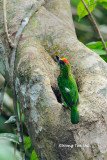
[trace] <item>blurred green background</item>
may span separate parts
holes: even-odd
[[[89,42],[95,41],[99,41],[99,38],[97,34],[96,34],[92,24],[89,19],[88,16],[86,16],[79,21],[79,19],[77,13],[77,6],[80,0],[70,0],[71,4],[72,11],[74,23],[76,31],[77,36],[79,40],[85,44],[87,44]],[[100,5],[97,5],[93,11],[92,13],[97,23],[103,37],[106,42],[107,40],[107,9],[106,9]]]

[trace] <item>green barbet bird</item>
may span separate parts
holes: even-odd
[[[62,58],[62,59],[57,56],[56,57],[58,61],[60,72],[60,74],[57,79],[59,89],[61,93],[62,102],[67,109],[68,107],[71,111],[71,121],[73,124],[77,124],[79,121],[79,114],[77,108],[80,101],[80,99],[77,86],[75,79],[73,75],[72,73],[71,75],[71,68],[70,63],[66,60],[68,59]]]

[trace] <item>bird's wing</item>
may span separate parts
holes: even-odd
[[[64,87],[65,91],[66,91],[64,95],[64,92],[61,93],[63,97],[64,100],[68,106],[72,108],[75,104],[75,106],[76,107],[79,103],[79,95],[76,102],[77,103],[74,103],[74,101],[72,97],[72,93],[71,92],[68,88]]]
[[[58,84],[61,94],[62,95],[63,99],[67,105],[72,108],[74,105],[77,106],[79,104],[79,95],[76,102],[74,101],[75,95],[74,96],[72,96],[72,91],[69,88],[65,87],[60,83],[60,77],[58,78]],[[75,89],[74,89],[75,90]],[[75,92],[75,91],[74,92]],[[75,94],[76,94],[76,93]]]
[[[65,95],[66,94],[61,93],[62,96],[65,102],[68,106],[72,108],[73,106],[73,104],[68,101]],[[71,98],[69,95],[69,94],[67,95]]]

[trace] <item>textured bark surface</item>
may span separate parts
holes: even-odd
[[[78,41],[76,35],[73,23],[69,0],[46,0],[44,5],[32,18],[22,34],[17,51],[16,64],[16,87],[18,98],[20,99],[25,117],[25,122],[33,145],[40,160],[86,160],[107,160],[107,65],[101,58]],[[81,103],[79,107],[80,120],[79,124],[73,125],[70,121],[70,110],[64,110],[62,106],[58,101],[60,98],[57,85],[58,66],[54,60],[56,55],[67,58],[71,64],[71,68],[72,72],[75,76],[81,98]],[[29,1],[27,0],[19,1],[21,0],[11,0],[7,2],[8,24],[9,33],[13,38],[19,27],[21,21],[29,11],[32,5],[36,0]],[[3,23],[2,18],[3,14],[2,7],[2,3],[0,3],[0,34],[6,50],[9,53],[3,30]],[[59,147],[60,144],[70,145],[70,147]],[[71,148],[73,144],[75,147]]]

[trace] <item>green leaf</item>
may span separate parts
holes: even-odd
[[[20,120],[20,107],[18,101],[17,104],[17,106],[18,116]]]
[[[89,48],[92,49],[103,49],[104,47],[101,41],[96,41],[98,42],[91,42],[85,45]],[[105,42],[105,43],[107,47],[107,42]]]
[[[97,3],[107,2],[107,0],[96,0]]]
[[[7,123],[15,123],[16,121],[16,116],[10,116],[12,117],[8,117],[10,118],[6,121],[4,122]]]
[[[101,5],[102,6],[106,9],[107,9],[107,0],[97,0],[96,3],[97,1],[97,5]]]
[[[71,5],[78,7],[77,6],[80,0],[70,0]]]
[[[106,55],[106,51],[99,49],[93,49],[91,50],[97,53],[97,54],[101,56],[102,55]]]
[[[89,14],[88,13],[83,3],[80,1],[77,7],[77,13],[79,17],[79,20],[85,16]],[[84,0],[86,4],[87,5],[90,12],[92,12],[95,7],[96,7],[97,3],[96,4],[94,0]]]
[[[102,55],[100,56],[106,63],[107,61],[107,57],[106,57]]]
[[[21,119],[23,123],[24,121],[24,114],[22,114]]]
[[[101,58],[106,62],[107,62],[107,57],[104,56],[107,54],[105,50],[103,50],[104,47],[101,41],[96,41],[98,42],[91,42],[85,45],[88,47],[88,48],[95,52],[99,55],[100,55]],[[105,43],[107,47],[107,42],[105,42]]]
[[[0,139],[0,160],[15,160],[14,155],[14,145],[12,145],[9,141],[2,139]],[[16,160],[22,160],[21,154],[16,148]]]
[[[101,2],[103,3],[98,3],[106,9],[107,9],[107,2]]]
[[[21,117],[22,122],[24,122],[24,114],[22,114],[22,117],[20,114],[20,107],[18,102],[17,101],[17,106],[18,116],[20,120],[20,115]]]
[[[29,149],[31,146],[31,142],[30,137],[28,137],[24,140],[24,144],[25,150]]]
[[[0,135],[0,139],[3,139],[14,142],[15,143],[19,143],[18,138],[15,134],[7,133],[1,133]]]
[[[30,160],[39,160],[35,151],[36,150],[33,150],[31,156]]]

